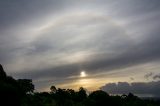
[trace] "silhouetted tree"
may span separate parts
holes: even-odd
[[[6,78],[6,74],[3,69],[2,65],[0,63],[0,80],[2,80]]]
[[[34,88],[34,85],[32,84],[32,80],[26,79],[20,79],[16,80],[10,76],[7,76],[3,69],[2,65],[0,65],[0,97],[2,101],[1,103],[3,103],[4,102],[6,106],[10,105],[19,106],[21,104],[21,100],[22,100],[25,94],[33,92]]]
[[[30,79],[18,79],[17,81],[21,91],[23,91],[21,92],[25,94],[32,93],[33,93],[34,89],[34,85],[32,84],[32,80]]]
[[[18,82],[17,84],[16,80],[9,76],[7,76],[3,69],[2,65],[0,65],[0,94],[1,102],[0,102],[1,104],[5,104],[6,106],[10,105],[14,105],[19,106],[20,104],[20,96],[18,86]]]
[[[72,100],[69,92],[65,89],[58,88],[56,91],[56,95],[55,93],[56,98],[55,98],[57,102],[57,105],[60,106],[71,106],[72,102]]]
[[[94,101],[94,106],[99,106],[97,105],[103,106],[107,106],[107,103],[108,105],[110,101],[109,100],[109,95],[105,92],[101,90],[97,90],[97,91],[92,92],[89,96],[90,99]]]
[[[82,87],[80,87],[78,92],[77,93],[77,101],[80,102],[81,102],[87,98],[86,90]]]
[[[50,87],[51,93],[56,93],[56,89],[57,90],[55,86],[52,86]]]

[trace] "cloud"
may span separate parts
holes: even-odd
[[[7,73],[17,77],[28,77],[34,79],[33,80],[53,77],[56,78],[67,78],[79,74],[79,71],[83,70],[87,70],[89,74],[98,74],[115,70],[121,70],[132,66],[132,67],[143,64],[152,63],[159,63],[160,57],[160,44],[159,42],[160,38],[159,34],[160,32],[159,28],[160,26],[158,17],[160,16],[159,9],[160,1],[151,2],[148,0],[146,2],[138,1],[130,1],[122,0],[121,2],[117,1],[105,0],[83,0],[79,1],[73,0],[58,0],[60,1],[52,0],[35,0],[29,2],[25,0],[18,0],[18,2],[11,2],[7,0],[5,1],[0,1],[0,15],[1,13],[0,21],[1,25],[0,26],[0,60],[1,64],[4,64],[7,69]],[[146,75],[148,78],[150,75]]]
[[[160,77],[160,74],[156,74],[158,75],[154,75],[153,78],[154,80],[158,79],[159,81]]]
[[[148,80],[151,76],[152,78],[153,73],[151,71],[149,74],[148,72],[145,76],[144,74],[144,78],[146,78]]]
[[[130,80],[134,80],[134,78],[132,77],[130,77]]]
[[[160,96],[159,90],[160,88],[160,81],[156,81],[158,82],[136,82],[132,83],[124,82],[118,82],[117,84],[115,83],[108,83],[100,88],[101,89],[109,93],[114,94],[128,94],[129,92],[140,95],[150,95],[158,97]]]
[[[41,69],[34,69],[31,76],[35,79],[34,75],[41,77],[47,75],[62,77],[70,75],[76,73],[81,69],[85,69],[93,73],[98,72],[111,71],[115,69],[125,68],[127,67],[154,61],[159,61],[160,57],[160,52],[159,41],[160,37],[156,34],[151,37],[145,38],[146,39],[142,42],[135,44],[127,35],[123,36],[124,32],[120,28],[116,26],[111,24],[111,22],[106,21],[102,23],[103,16],[94,15],[87,18],[82,18],[76,19],[79,17],[75,16],[73,17],[77,17],[73,23],[69,20],[64,18],[63,22],[56,24],[60,27],[54,28],[56,27],[52,26],[48,29],[49,31],[43,33],[38,37],[30,44],[34,49],[26,49],[28,57],[24,60],[30,61],[31,64],[36,67],[39,65],[45,67],[45,64],[50,64],[48,67]],[[85,52],[80,58],[86,55],[85,59],[82,61],[78,61],[78,58],[73,56],[76,54],[81,52]],[[73,60],[73,58],[77,58],[77,63],[70,63],[69,61]],[[28,65],[24,61],[24,69],[29,70],[33,69],[28,69]],[[88,21],[92,24],[90,26],[86,26],[89,25],[82,22],[84,21]],[[76,25],[72,27],[76,29],[69,29],[65,28],[73,25]],[[55,62],[60,63],[56,67],[53,65],[57,63]],[[109,30],[105,30],[104,27],[109,27]],[[81,28],[80,31],[75,27]],[[82,16],[86,16],[86,13],[83,15]],[[77,23],[81,23],[78,26]],[[75,43],[74,40],[78,40]],[[36,60],[38,61],[33,61],[32,59]],[[51,65],[50,63],[55,63]],[[93,45],[96,43],[96,46]],[[97,26],[94,28],[93,26]],[[65,62],[65,64],[61,64]],[[83,32],[85,35],[84,37]],[[43,62],[37,62],[42,61]],[[95,21],[96,18],[96,23]],[[67,69],[67,74],[66,72]]]

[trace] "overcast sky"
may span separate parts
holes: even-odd
[[[125,83],[138,82],[144,82],[159,81],[160,75],[160,5],[160,0],[82,0],[9,0],[0,0],[0,62],[4,67],[5,71],[10,75],[16,78],[32,78],[37,90],[49,90],[50,86],[53,85],[64,88],[71,88],[76,89],[81,86],[85,87],[90,90],[95,90],[108,83],[127,82]],[[84,72],[84,77],[79,73]]]

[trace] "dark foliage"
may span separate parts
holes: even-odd
[[[87,95],[86,90],[82,87],[80,87],[79,91],[75,91],[71,89],[64,89],[58,88],[58,90],[55,86],[51,86],[50,90],[52,91],[48,92],[34,92],[34,85],[32,84],[32,80],[28,79],[19,79],[17,80],[9,76],[7,76],[3,69],[3,68],[0,64],[0,106],[160,106],[160,101],[158,100],[143,100],[139,98],[131,93],[127,94],[129,95],[116,96],[112,96],[101,90],[94,91]]]
[[[0,102],[1,104],[5,104],[5,106],[20,106],[23,100],[23,98],[25,98],[27,94],[30,94],[28,93],[33,92],[34,88],[34,85],[32,84],[32,80],[25,79],[21,79],[17,80],[9,76],[7,76],[3,69],[2,65],[0,65]]]

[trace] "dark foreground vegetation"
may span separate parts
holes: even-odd
[[[34,92],[34,85],[32,84],[32,80],[28,79],[19,79],[17,80],[9,76],[7,76],[3,69],[3,68],[0,64],[0,106],[160,106],[160,101],[156,100],[143,100],[135,96],[131,93],[127,94],[129,95],[115,96],[111,96],[105,92],[101,90],[94,91],[89,94],[86,93],[85,89],[81,87],[78,92],[71,89],[64,89],[58,88],[58,90],[55,86],[51,86],[50,90],[52,91],[48,92]]]

